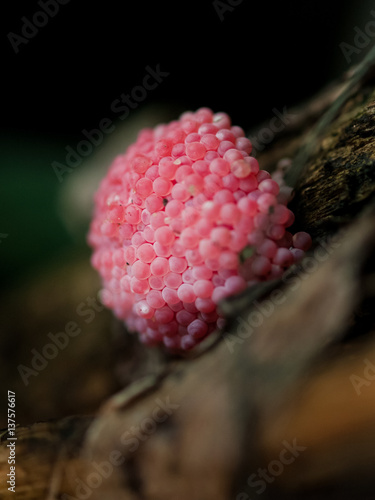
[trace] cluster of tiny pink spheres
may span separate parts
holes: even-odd
[[[286,206],[290,198],[291,189],[275,181],[268,172],[259,169],[258,161],[250,155],[253,146],[240,127],[232,126],[228,115],[202,108],[194,112],[186,112],[176,121],[140,131],[136,142],[115,159],[95,196],[95,211],[89,235],[89,243],[94,249],[92,263],[103,279],[102,302],[132,330],[139,333],[141,341],[149,345],[164,344],[169,351],[184,351],[192,348],[224,322],[216,305],[224,298],[242,291],[248,286],[281,276],[285,269],[302,257],[311,244],[311,237],[305,232],[293,234],[285,230],[294,222],[294,215]]]

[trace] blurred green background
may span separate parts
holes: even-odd
[[[0,233],[8,235],[0,239],[1,265],[1,284],[4,292],[9,286],[20,285],[40,268],[51,264],[57,259],[63,259],[65,252],[74,245],[78,251],[84,251],[85,246],[82,240],[78,239],[74,240],[65,227],[58,213],[57,199],[60,186],[53,171],[50,167],[51,159],[58,155],[65,146],[64,142],[56,140],[52,141],[40,135],[8,133],[3,135],[0,143],[1,159],[1,173],[0,196],[2,208],[0,215]]]

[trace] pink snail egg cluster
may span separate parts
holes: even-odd
[[[286,230],[294,222],[294,215],[287,207],[291,190],[277,183],[268,172],[259,169],[258,161],[250,155],[253,146],[240,127],[231,125],[229,115],[202,108],[194,112],[186,112],[176,121],[140,131],[137,141],[115,159],[95,196],[95,208],[88,239],[93,249],[92,264],[99,272],[103,281],[102,300],[129,329],[139,333],[141,341],[149,345],[163,344],[169,351],[189,350],[223,323],[217,305],[224,298],[242,291],[252,284],[278,277],[292,264],[301,258],[311,244],[311,237],[305,232],[292,234]]]

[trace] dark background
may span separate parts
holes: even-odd
[[[58,13],[26,44],[19,45],[19,53],[15,53],[8,38],[9,33],[22,34],[23,16],[30,20],[41,7],[36,1],[19,1],[2,7],[0,42],[2,52],[1,63],[1,140],[0,233],[9,236],[0,238],[2,282],[5,287],[52,259],[73,242],[56,214],[55,199],[60,186],[51,167],[53,161],[64,162],[66,144],[76,145],[83,138],[82,129],[93,130],[104,117],[117,119],[109,107],[114,100],[142,82],[146,66],[156,67],[157,63],[169,76],[139,104],[139,109],[155,102],[177,111],[208,106],[216,111],[227,111],[235,122],[246,130],[272,115],[272,109],[292,106],[309,97],[349,67],[339,45],[343,41],[353,43],[355,26],[363,27],[370,19],[371,2],[339,1],[312,1],[254,2],[246,0],[224,12],[222,21],[212,1],[171,2],[90,2],[71,0],[65,5],[60,5]]]
[[[223,12],[221,21],[213,1],[167,2],[89,2],[70,0],[28,43],[19,45],[19,53],[15,54],[6,36],[10,31],[20,35],[23,15],[30,19],[40,8],[36,1],[16,2],[8,7],[2,23],[3,66],[4,70],[2,81],[5,110],[2,127],[15,132],[38,132],[52,137],[79,135],[82,128],[94,127],[100,118],[108,113],[109,104],[116,96],[140,83],[146,65],[160,64],[171,77],[148,98],[168,104],[177,103],[188,109],[206,105],[218,110],[223,109],[232,115],[234,121],[250,126],[268,115],[270,107],[291,104],[313,93],[348,66],[338,45],[342,41],[352,42],[354,35],[353,27],[371,19],[369,2],[341,2],[337,0],[301,2],[297,1],[267,2],[237,1],[239,5]]]

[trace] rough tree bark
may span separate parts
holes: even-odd
[[[133,337],[124,337],[129,352],[124,351],[121,373],[128,386],[108,401],[93,416],[75,416],[55,422],[34,424],[17,430],[17,489],[13,498],[26,500],[84,498],[112,500],[210,500],[249,499],[261,494],[265,498],[314,499],[374,498],[375,486],[372,477],[375,464],[375,335],[374,297],[375,293],[375,59],[371,53],[361,67],[346,75],[302,107],[293,111],[294,119],[259,158],[263,168],[273,169],[278,160],[286,156],[296,158],[288,175],[296,190],[292,208],[297,215],[295,230],[303,228],[313,234],[314,246],[307,257],[279,280],[255,287],[221,305],[228,320],[225,330],[205,342],[197,353],[180,360],[144,350]],[[4,431],[0,451],[0,496],[7,497],[4,475],[9,471],[6,435]]]

